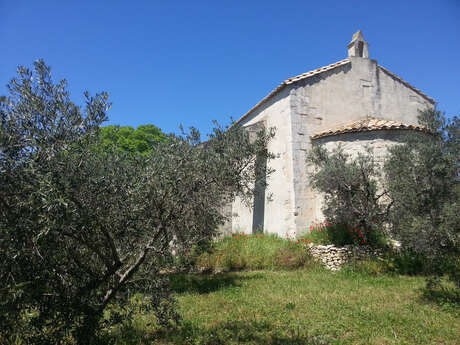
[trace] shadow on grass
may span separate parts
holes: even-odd
[[[246,280],[263,279],[263,274],[256,274],[249,276],[242,276],[231,273],[227,273],[225,274],[174,274],[169,276],[171,290],[176,293],[193,293],[204,294],[220,290],[221,289],[235,286],[239,286],[242,281]]]
[[[435,304],[446,310],[450,310],[451,309],[459,313],[460,307],[460,289],[456,288],[446,287],[441,287],[430,289],[426,288],[422,289],[422,302]]]
[[[188,345],[213,345],[236,344],[271,345],[325,345],[330,344],[326,338],[321,336],[310,336],[301,332],[304,330],[282,330],[278,329],[273,325],[267,322],[253,321],[231,321],[219,323],[217,321],[214,326],[204,329],[197,326],[190,322],[186,322],[175,328],[168,330],[158,330],[154,332],[145,332],[125,325],[122,330],[123,334],[122,339],[118,338],[117,341],[122,340],[124,344],[128,345],[133,344],[165,344]]]

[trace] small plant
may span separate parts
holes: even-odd
[[[356,227],[354,228],[341,225],[334,225],[324,222],[315,224],[310,226],[310,232],[302,239],[304,240],[312,242],[316,244],[327,245],[331,244],[339,246],[348,245],[374,245],[380,242],[380,238],[376,235],[373,236],[369,233],[366,234],[362,229]]]
[[[345,267],[345,272],[350,272],[363,274],[371,276],[380,276],[391,273],[390,267],[385,259],[377,258],[373,258],[371,259],[361,260],[352,262]]]
[[[426,286],[423,290],[423,297],[425,300],[433,302],[441,306],[441,308],[445,310],[447,309],[457,310],[460,306],[460,290],[453,281],[442,277],[429,277]]]

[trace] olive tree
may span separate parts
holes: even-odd
[[[86,105],[82,109],[70,100],[65,81],[54,84],[48,66],[42,61],[37,61],[32,70],[22,67],[18,69],[18,76],[8,84],[9,96],[2,97],[0,107],[0,328],[0,343],[13,342],[18,333],[28,343],[57,343],[71,336],[78,344],[91,344],[102,324],[117,321],[116,312],[109,319],[102,314],[110,304],[125,305],[131,292],[143,292],[162,326],[178,319],[168,287],[167,276],[162,272],[170,261],[173,251],[178,255],[186,252],[197,243],[210,240],[225,219],[220,209],[237,195],[251,196],[256,173],[255,160],[262,155],[271,158],[265,147],[273,133],[259,133],[256,140],[249,140],[248,134],[240,127],[216,128],[206,143],[202,144],[197,130],[179,135],[170,135],[153,146],[150,154],[128,154],[116,148],[100,149],[100,126],[107,118],[108,96],[105,92],[92,97],[86,93]]]
[[[345,152],[341,145],[330,151],[319,145],[313,147],[307,157],[307,163],[312,167],[309,178],[311,186],[323,195],[324,202],[322,211],[327,221],[336,226],[353,229],[358,228],[362,231],[367,243],[374,244],[377,240],[385,222],[392,204],[386,192],[379,182],[381,178],[380,166],[375,160],[372,149],[367,148],[355,157]]]
[[[460,196],[459,173],[460,151],[460,119],[455,117],[451,120],[447,120],[441,112],[435,109],[430,109],[419,113],[419,123],[425,127],[426,133],[409,133],[405,144],[391,148],[384,168],[385,174],[385,184],[391,198],[394,202],[391,213],[391,222],[393,234],[400,240],[404,248],[421,254],[435,261],[442,261],[450,254],[458,255],[460,240]],[[457,277],[457,284],[460,284],[460,277]]]

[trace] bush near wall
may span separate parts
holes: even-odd
[[[378,247],[385,247],[387,243],[386,239],[381,231],[366,232],[358,227],[353,227],[337,224],[330,224],[326,222],[321,223],[316,223],[310,226],[309,233],[302,238],[310,241],[315,244],[322,245],[332,245],[339,246],[352,245]]]

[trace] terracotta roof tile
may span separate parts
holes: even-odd
[[[331,70],[335,68],[349,63],[350,61],[349,59],[345,59],[335,63],[322,67],[316,69],[299,75],[294,77],[289,78],[282,83],[281,85],[286,84],[284,85],[288,85],[301,80],[305,79],[323,72]]]
[[[405,124],[400,122],[378,118],[364,118],[350,124],[341,126],[326,130],[320,132],[313,135],[310,139],[316,139],[345,133],[356,132],[360,132],[382,130],[390,130],[394,129],[405,130],[413,130],[426,132],[427,131],[424,126],[416,125]]]

